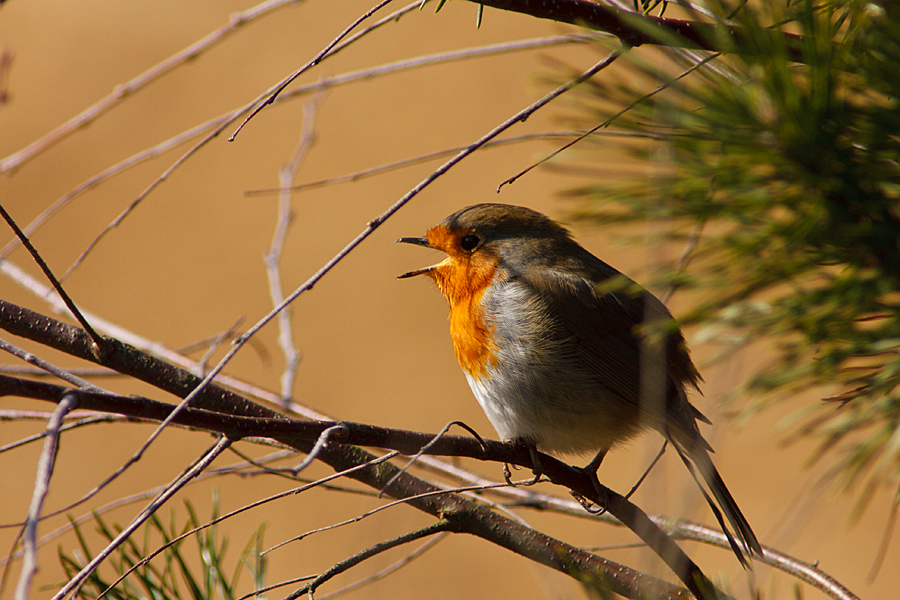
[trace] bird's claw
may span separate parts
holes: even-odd
[[[570,491],[571,494],[588,513],[599,516],[606,512],[607,507],[596,504],[596,503],[575,491]]]

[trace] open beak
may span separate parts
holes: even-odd
[[[431,248],[431,246],[427,238],[423,237],[415,238],[417,237],[405,237],[396,240],[396,243],[405,243]],[[398,279],[408,278],[428,273],[435,268],[436,265],[427,267],[408,272],[398,276]]]

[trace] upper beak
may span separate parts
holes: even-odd
[[[405,243],[423,246],[431,248],[429,241],[426,237],[421,237],[417,238],[413,237],[403,237],[405,238],[400,238],[394,243]]]
[[[396,240],[396,243],[406,243],[430,248],[431,246],[427,238],[423,237],[405,237]],[[431,266],[405,273],[398,276],[398,279],[407,278],[427,273],[435,267]]]

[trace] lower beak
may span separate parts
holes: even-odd
[[[402,274],[397,277],[399,279],[408,278],[428,273],[432,271],[436,266],[431,266],[412,271]]]
[[[418,238],[414,237],[405,237],[396,240],[396,243],[404,243],[422,246],[424,247],[431,248],[431,246],[427,238],[422,237]],[[398,276],[398,279],[408,278],[428,273],[433,270],[436,266],[431,266],[405,273]]]

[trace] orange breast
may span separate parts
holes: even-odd
[[[492,328],[485,322],[482,301],[486,288],[493,282],[496,272],[496,260],[491,257],[477,254],[473,256],[450,256],[429,272],[450,306],[451,337],[455,354],[460,365],[470,376],[480,379],[488,375],[487,367],[496,363],[496,346],[494,342]]]
[[[487,370],[488,366],[496,364],[495,352],[497,348],[493,340],[493,333],[490,327],[485,323],[480,304],[483,293],[483,289],[470,296],[465,300],[451,307],[451,337],[455,354],[460,366],[471,376],[478,379],[488,376]]]

